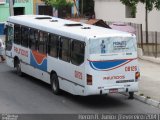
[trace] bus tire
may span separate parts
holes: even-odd
[[[60,94],[59,82],[58,77],[56,73],[51,73],[50,79],[51,85],[51,89],[53,93],[57,95]]]
[[[15,66],[17,75],[22,77],[23,76],[23,72],[21,70],[21,64],[19,60],[18,59],[15,63],[17,64]]]
[[[129,92],[129,98],[127,99],[134,99],[134,92]]]

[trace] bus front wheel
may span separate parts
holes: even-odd
[[[50,78],[51,80],[51,88],[53,93],[57,95],[60,93],[59,82],[58,77],[56,73],[52,73]]]

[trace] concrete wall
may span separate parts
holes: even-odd
[[[9,15],[10,17],[9,9],[9,5],[2,5],[4,6],[0,5],[0,22],[5,22],[8,17]]]
[[[33,14],[33,0],[15,0],[14,8],[15,7],[24,7],[25,9],[25,13],[23,14]],[[9,12],[9,5],[8,0],[6,0],[6,3],[4,4],[0,4],[0,22],[5,22],[10,15]]]
[[[36,14],[34,15],[38,14],[38,6],[41,5],[45,5],[45,3],[40,0],[33,0],[33,14]],[[72,10],[72,15],[73,15],[77,14],[77,10],[75,5],[73,5]],[[57,16],[57,12],[53,7],[53,16]],[[79,0],[76,0],[77,7],[79,8]],[[73,0],[66,0],[69,1],[73,2]]]
[[[140,3],[139,3],[137,7],[137,11],[136,18],[126,18],[125,13],[125,5],[124,5],[118,0],[94,0],[95,2],[95,10],[96,18],[98,19],[102,19],[106,21],[112,21],[131,22],[141,24],[143,25],[143,30],[145,30],[145,8],[144,4]],[[154,9],[154,10],[150,12],[148,16],[149,20],[149,31],[160,31],[160,27],[159,23],[160,19],[160,11],[158,11]]]

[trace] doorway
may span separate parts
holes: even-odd
[[[46,15],[53,16],[53,8],[50,6],[38,6],[38,14],[41,15]]]

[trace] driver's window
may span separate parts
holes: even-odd
[[[7,31],[6,40],[6,50],[11,50],[12,49],[12,45],[14,38],[14,31],[12,26],[7,26],[6,29],[7,29],[6,33]]]

